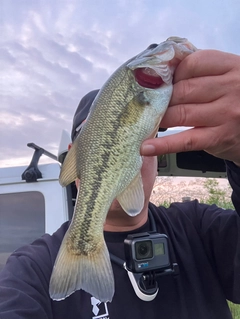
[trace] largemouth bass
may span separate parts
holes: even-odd
[[[100,90],[91,107],[90,113],[79,135],[74,142],[63,164],[60,176],[60,182],[64,187],[78,178],[80,182],[73,218],[63,240],[56,259],[51,278],[49,291],[52,299],[60,300],[65,298],[77,290],[83,289],[102,302],[111,301],[114,294],[114,279],[108,250],[104,240],[103,227],[110,206],[114,199],[118,201],[127,214],[134,216],[142,211],[144,203],[144,194],[140,170],[142,165],[142,159],[140,155],[140,146],[145,139],[156,136],[160,122],[168,106],[172,93],[172,80],[175,69],[182,59],[197,49],[184,38],[171,37],[162,43],[150,45],[147,49],[118,68]]]

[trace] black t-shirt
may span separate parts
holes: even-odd
[[[115,282],[115,294],[111,303],[101,303],[89,294],[81,290],[74,293],[64,300],[60,301],[51,301],[48,291],[50,278],[55,259],[63,237],[69,225],[68,221],[51,236],[46,234],[31,245],[20,248],[10,256],[6,266],[0,274],[0,319],[31,319],[60,319],[64,318],[73,319],[129,319],[138,319],[143,318],[156,319],[226,319],[231,318],[226,299],[240,304],[240,169],[229,162],[231,169],[228,173],[229,179],[234,191],[233,200],[236,211],[221,209],[214,205],[210,206],[193,201],[184,203],[173,203],[169,208],[157,207],[150,203],[149,208],[155,220],[158,232],[168,235],[171,262],[179,264],[179,272],[178,276],[170,275],[157,278],[159,290],[155,299],[149,302],[139,299],[135,293],[128,277],[126,270],[112,262]],[[125,260],[123,241],[130,232],[125,233],[105,232],[105,239],[110,253]],[[145,232],[151,230],[149,220],[146,224],[132,233]]]

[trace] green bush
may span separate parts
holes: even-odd
[[[203,200],[204,199],[200,199],[200,202],[203,202],[210,205],[215,204],[220,207],[227,209],[227,208],[234,209],[233,205],[230,198],[229,197],[226,190],[222,190],[219,186],[219,182],[215,179],[209,178],[204,182],[204,187],[208,192],[208,197]]]

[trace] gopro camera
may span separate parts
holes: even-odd
[[[126,268],[130,271],[134,273],[143,273],[151,271],[163,271],[170,266],[170,261],[168,247],[168,239],[165,234],[153,233],[147,233],[130,234],[124,241],[124,245],[126,261]]]

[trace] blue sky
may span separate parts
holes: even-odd
[[[239,17],[240,7],[240,0],[208,0],[196,1],[184,0],[180,1],[152,0],[38,0],[0,0],[0,23],[1,27],[0,50],[1,83],[0,106],[0,167],[12,165],[28,164],[33,151],[26,147],[27,142],[33,142],[56,154],[61,136],[62,128],[70,131],[72,116],[82,96],[91,90],[101,87],[114,70],[127,60],[147,47],[150,43],[160,43],[170,36],[175,35],[188,38],[194,45],[201,49],[215,49],[240,54],[240,21]]]

